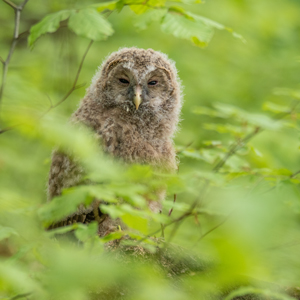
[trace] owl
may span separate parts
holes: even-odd
[[[128,164],[147,164],[164,171],[173,172],[177,169],[176,155],[173,142],[173,137],[178,125],[182,102],[180,82],[175,65],[165,54],[150,49],[128,48],[123,48],[108,56],[93,77],[92,82],[78,108],[71,118],[72,122],[84,124],[95,132],[96,138],[100,138],[102,149],[98,149]],[[55,150],[53,154],[48,184],[48,199],[60,195],[63,189],[81,184],[84,171],[69,155]],[[53,224],[51,228],[70,224],[74,222],[88,223],[94,220],[98,221],[99,227],[99,235],[103,236],[112,231],[120,224],[118,220],[113,220],[99,210],[99,204],[102,200],[95,200],[91,206],[87,208],[82,206],[75,212],[60,222]],[[151,211],[158,211],[165,192],[160,191],[157,196],[160,201],[148,201]]]

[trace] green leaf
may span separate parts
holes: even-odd
[[[166,3],[166,0],[150,0],[146,2],[146,5],[150,7],[156,7],[156,8],[160,7],[164,7]],[[145,1],[142,1],[142,3],[145,3]]]
[[[206,140],[208,141],[203,141],[203,145],[209,147],[214,147],[221,148],[222,146],[222,142],[217,140]]]
[[[78,35],[97,41],[103,40],[114,33],[111,24],[105,19],[94,9],[88,8],[89,9],[84,9],[77,12],[73,12],[71,16],[68,23],[68,27]]]
[[[290,107],[276,104],[272,102],[265,102],[263,105],[263,109],[267,111],[270,111],[274,113],[286,113],[290,111],[291,110]]]
[[[210,164],[211,164],[215,163],[216,159],[220,157],[220,152],[213,149],[209,150],[205,149],[202,149],[198,151],[194,149],[190,148],[181,152],[181,154],[185,157],[191,158],[199,160],[202,160]]]
[[[46,232],[47,236],[52,237],[56,235],[63,234],[67,233],[74,230],[78,228],[78,226],[83,226],[79,223],[72,223],[74,224],[70,225],[53,229]]]
[[[187,4],[199,4],[204,2],[201,0],[174,0],[171,2],[177,2]]]
[[[124,236],[124,232],[118,231],[114,232],[113,232],[101,238],[101,242],[102,240],[105,244],[106,243],[112,240],[116,240],[122,238]]]
[[[114,219],[115,219],[123,215],[124,213],[120,206],[116,205],[100,205],[101,212],[106,213],[104,214],[109,214],[110,217]]]
[[[217,111],[213,109],[207,107],[199,106],[200,107],[195,107],[192,111],[193,113],[202,115],[206,115],[212,117],[228,118],[228,114],[224,114]]]
[[[288,96],[294,98],[298,100],[300,100],[300,90],[296,90],[287,88],[278,88],[274,89],[273,93],[276,95],[284,96]]]
[[[234,172],[242,170],[249,170],[249,172],[251,171],[250,168],[249,163],[244,159],[236,155],[234,156],[232,156],[227,160],[225,165],[224,168],[229,170],[231,172],[229,173]]]
[[[121,217],[123,222],[130,228],[133,229],[137,230],[142,233],[146,235],[148,232],[148,220],[139,216],[135,216],[128,213],[126,214],[125,214]]]
[[[98,227],[98,223],[96,222],[92,222],[88,225],[83,225],[79,226],[75,232],[75,236],[81,241],[83,242],[87,241],[87,240],[95,237],[96,236],[97,236]]]
[[[280,293],[271,291],[270,290],[257,288],[251,287],[241,287],[236,290],[232,291],[224,300],[230,300],[239,296],[243,296],[251,294],[258,295],[262,295],[267,296],[267,298],[282,300],[292,300],[296,299],[285,294]]]
[[[193,18],[199,22],[203,22],[206,25],[219,30],[226,30],[231,33],[236,38],[240,39],[244,42],[246,42],[246,40],[239,34],[233,31],[232,29],[225,26],[217,22],[202,16],[187,12],[188,15]]]
[[[121,11],[123,8],[125,4],[125,0],[119,0],[118,2],[117,0],[116,7],[117,12],[121,12]]]
[[[140,4],[140,5],[138,4],[136,5],[131,5],[129,6],[131,10],[135,13],[139,15],[143,14],[150,8],[145,5]]]
[[[83,187],[79,187],[69,188],[71,189],[64,190],[62,195],[57,197],[53,198],[53,200],[42,207],[39,211],[39,215],[42,220],[46,222],[46,225],[48,225],[55,221],[57,221],[63,218],[76,211],[78,205],[84,203],[88,205],[92,202],[93,198],[89,196],[88,192],[84,186]]]
[[[38,23],[31,27],[30,32],[30,34],[28,38],[28,44],[31,48],[32,47],[37,39],[42,35],[46,33],[50,33],[54,32],[59,28],[60,22],[69,18],[72,12],[71,10],[63,10],[52,14],[48,15],[45,17]]]
[[[232,105],[221,103],[217,103],[213,105],[215,106],[215,108],[221,113],[225,115],[227,114],[230,118],[234,117],[238,120],[243,122],[247,122],[255,126],[258,126],[266,129],[273,130],[277,130],[282,127],[281,123],[272,119],[267,116],[262,114],[250,113],[246,111]]]
[[[194,19],[202,22],[208,26],[210,26],[219,30],[223,30],[227,28],[223,25],[217,22],[202,16],[198,15],[188,12],[188,15],[194,18]]]
[[[91,5],[91,7],[95,7],[99,13],[100,12],[101,12],[105,10],[111,10],[111,11],[115,9],[116,9],[116,5],[118,1],[107,1],[109,2],[104,2]]]
[[[203,128],[207,130],[212,130],[216,131],[220,133],[229,133],[235,136],[241,136],[245,131],[243,128],[229,124],[219,124],[209,123],[211,124],[205,123],[207,124],[203,124]]]
[[[148,180],[152,177],[153,173],[151,166],[145,165],[132,165],[127,171],[127,176],[128,174],[129,178],[135,181]]]
[[[13,228],[9,227],[0,226],[0,241],[9,237],[13,235],[18,235],[18,234]]]
[[[204,22],[200,22],[196,20],[192,20],[185,15],[174,13],[167,13],[164,17],[161,25],[161,29],[166,33],[171,34],[178,38],[186,39],[192,41],[196,45],[200,47],[205,47],[212,38],[214,32],[212,26],[207,26]]]

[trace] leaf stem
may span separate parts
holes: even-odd
[[[219,172],[220,169],[224,166],[228,159],[232,156],[248,142],[254,137],[258,134],[265,130],[262,127],[258,126],[256,127],[255,127],[253,131],[247,135],[242,139],[237,140],[230,148],[229,150],[223,158],[217,163],[213,169],[214,172]],[[295,109],[299,103],[297,100],[293,101],[293,102],[289,111],[278,115],[276,121],[278,121],[291,114]]]
[[[8,68],[11,58],[16,46],[19,37],[19,33],[20,19],[22,11],[29,0],[25,0],[18,6],[9,0],[3,0],[3,1],[14,9],[15,14],[14,29],[13,38],[6,60],[2,59],[1,57],[1,61],[3,65],[2,76],[2,81],[0,89],[0,106],[1,106],[3,95],[5,85],[7,76]],[[4,132],[6,131],[1,130],[0,133]]]
[[[81,84],[77,85],[78,80],[83,66],[84,61],[93,43],[93,41],[92,39],[89,43],[87,48],[85,52],[84,53],[79,65],[73,84],[69,91],[66,93],[64,97],[55,104],[52,104],[52,101],[50,97],[48,96],[47,96],[49,100],[50,104],[50,107],[39,117],[42,118],[53,109],[55,108],[65,101],[73,92],[75,90],[85,85],[86,84]],[[4,133],[13,129],[16,127],[21,125],[22,124],[17,124],[19,125],[16,125],[4,128],[5,129],[0,130],[0,134]]]

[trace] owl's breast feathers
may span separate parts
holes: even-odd
[[[168,124],[151,119],[143,118],[139,118],[122,116],[122,111],[117,109],[107,110],[103,110],[100,104],[90,99],[85,98],[81,103],[81,107],[73,114],[72,121],[82,123],[91,128],[101,137],[102,145],[104,151],[129,163],[149,164],[167,171],[171,172],[177,169],[176,156]]]

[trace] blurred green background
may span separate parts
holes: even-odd
[[[134,20],[139,17],[126,6],[121,13],[114,12],[108,18],[116,33],[105,41],[94,42],[85,60],[78,83],[86,83],[84,87],[73,92],[67,100],[49,113],[54,118],[68,118],[76,108],[98,67],[106,56],[122,47],[152,48],[167,54],[176,64],[183,87],[184,100],[181,125],[175,139],[176,147],[180,150],[187,146],[196,151],[207,148],[205,141],[220,141],[225,148],[236,138],[231,134],[204,129],[205,124],[213,122],[211,117],[193,113],[195,108],[201,106],[213,107],[216,103],[230,104],[249,112],[273,116],[270,112],[262,110],[266,102],[289,106],[291,102],[289,97],[274,95],[274,89],[280,87],[299,89],[300,35],[300,2],[296,0],[251,0],[207,0],[204,4],[182,5],[185,9],[216,21],[242,35],[246,42],[233,37],[228,31],[217,31],[208,46],[202,49],[185,40],[178,39],[161,31],[159,24],[153,23],[145,31],[137,31],[133,25]],[[225,216],[236,204],[240,208],[238,216],[229,222],[207,241],[192,249],[199,254],[211,255],[226,263],[211,277],[223,283],[232,282],[235,272],[249,272],[271,280],[280,280],[290,286],[295,285],[299,276],[299,262],[296,248],[291,248],[289,254],[281,253],[272,260],[272,255],[262,255],[255,247],[268,247],[277,243],[299,240],[299,184],[288,183],[268,196],[252,196],[245,199],[244,193],[256,180],[254,174],[245,178],[239,178],[228,186],[211,190],[205,202],[206,209],[219,211]],[[50,102],[57,103],[72,86],[81,58],[90,40],[77,36],[62,26],[56,33],[42,36],[31,50],[27,45],[27,33],[30,27],[46,15],[64,9],[79,8],[96,2],[90,1],[72,1],[45,0],[41,1],[29,1],[22,14],[20,32],[25,32],[17,45],[10,64],[0,114],[1,118],[0,129],[23,121],[22,115],[40,116],[48,109]],[[30,210],[35,210],[46,202],[46,185],[52,149],[55,143],[37,137],[21,127],[0,135],[0,198],[3,210],[11,199]],[[298,113],[288,126],[273,131],[265,130],[252,140],[242,157],[249,169],[288,170],[292,173],[298,171],[300,166]],[[9,50],[13,29],[13,11],[5,2],[0,2],[0,57],[5,58]],[[211,165],[202,160],[196,160],[181,154],[179,173],[189,178],[191,172],[211,170]],[[198,239],[196,235],[195,220],[190,220],[181,227],[174,240],[190,249]],[[188,188],[196,195],[199,189],[193,178],[187,184],[188,189],[179,196],[179,202],[190,203],[191,199]],[[34,221],[24,218],[17,227],[24,230],[26,222],[36,222],[34,226],[42,226],[36,216]],[[233,158],[230,173],[242,171],[245,164],[235,163]],[[208,291],[212,289],[206,278],[198,278],[201,288]],[[200,224],[205,229],[209,229],[216,219],[212,217]],[[230,119],[214,119],[215,124],[237,123]],[[173,294],[161,288],[160,292],[157,282],[157,295],[167,294],[171,298]],[[190,279],[195,288],[193,296],[198,293],[196,280]],[[187,299],[188,295],[179,293],[175,299]],[[290,274],[283,266],[296,267]],[[273,186],[281,180],[274,178],[272,182]],[[245,205],[240,204],[241,199],[245,200]],[[13,223],[6,220],[4,224]],[[34,236],[34,230],[29,234]]]

